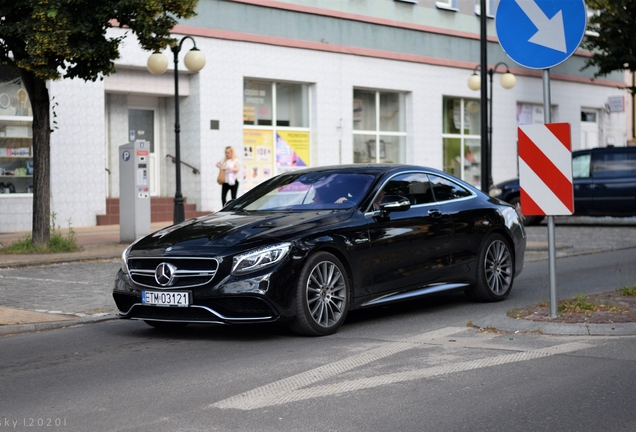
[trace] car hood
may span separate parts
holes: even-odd
[[[131,248],[131,252],[143,254],[150,252],[166,251],[173,255],[198,253],[209,254],[228,253],[228,249],[254,247],[274,241],[282,241],[292,239],[301,234],[307,234],[349,219],[355,210],[351,209],[343,211],[284,212],[220,212],[187,221],[164,228],[137,241]]]

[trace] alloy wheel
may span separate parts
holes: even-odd
[[[500,240],[495,240],[489,246],[485,256],[485,275],[488,286],[491,291],[498,295],[504,294],[509,288],[512,282],[513,272],[513,261],[510,252],[506,243]]]
[[[345,311],[346,301],[346,285],[343,275],[338,267],[333,262],[327,261],[321,261],[312,270],[307,281],[306,289],[307,297],[307,303],[311,316],[316,323],[323,327],[329,327],[338,322]]]

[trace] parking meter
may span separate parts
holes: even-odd
[[[126,242],[130,243],[143,236],[150,234],[151,214],[149,169],[150,141],[137,140],[130,143],[119,146],[119,189],[120,203],[119,207],[120,223],[120,242]]]

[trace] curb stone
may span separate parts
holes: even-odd
[[[578,323],[574,324],[541,322],[510,318],[509,316],[492,315],[478,319],[472,321],[473,326],[482,329],[494,329],[507,332],[517,332],[521,333],[538,332],[543,334],[556,335],[581,336],[613,336],[636,335],[636,322],[626,323],[597,324]]]
[[[36,332],[57,329],[101,322],[119,319],[117,315],[113,314],[109,314],[105,316],[93,317],[87,317],[66,321],[59,321],[35,323],[31,323],[8,325],[0,326],[0,336],[5,336]]]

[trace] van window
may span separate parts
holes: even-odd
[[[600,154],[598,159],[594,160],[592,176],[596,178],[612,178],[636,176],[636,152],[630,152],[618,153],[612,153]]]
[[[573,178],[590,178],[590,170],[591,154],[587,153],[579,156],[575,156],[572,161],[572,166]]]

